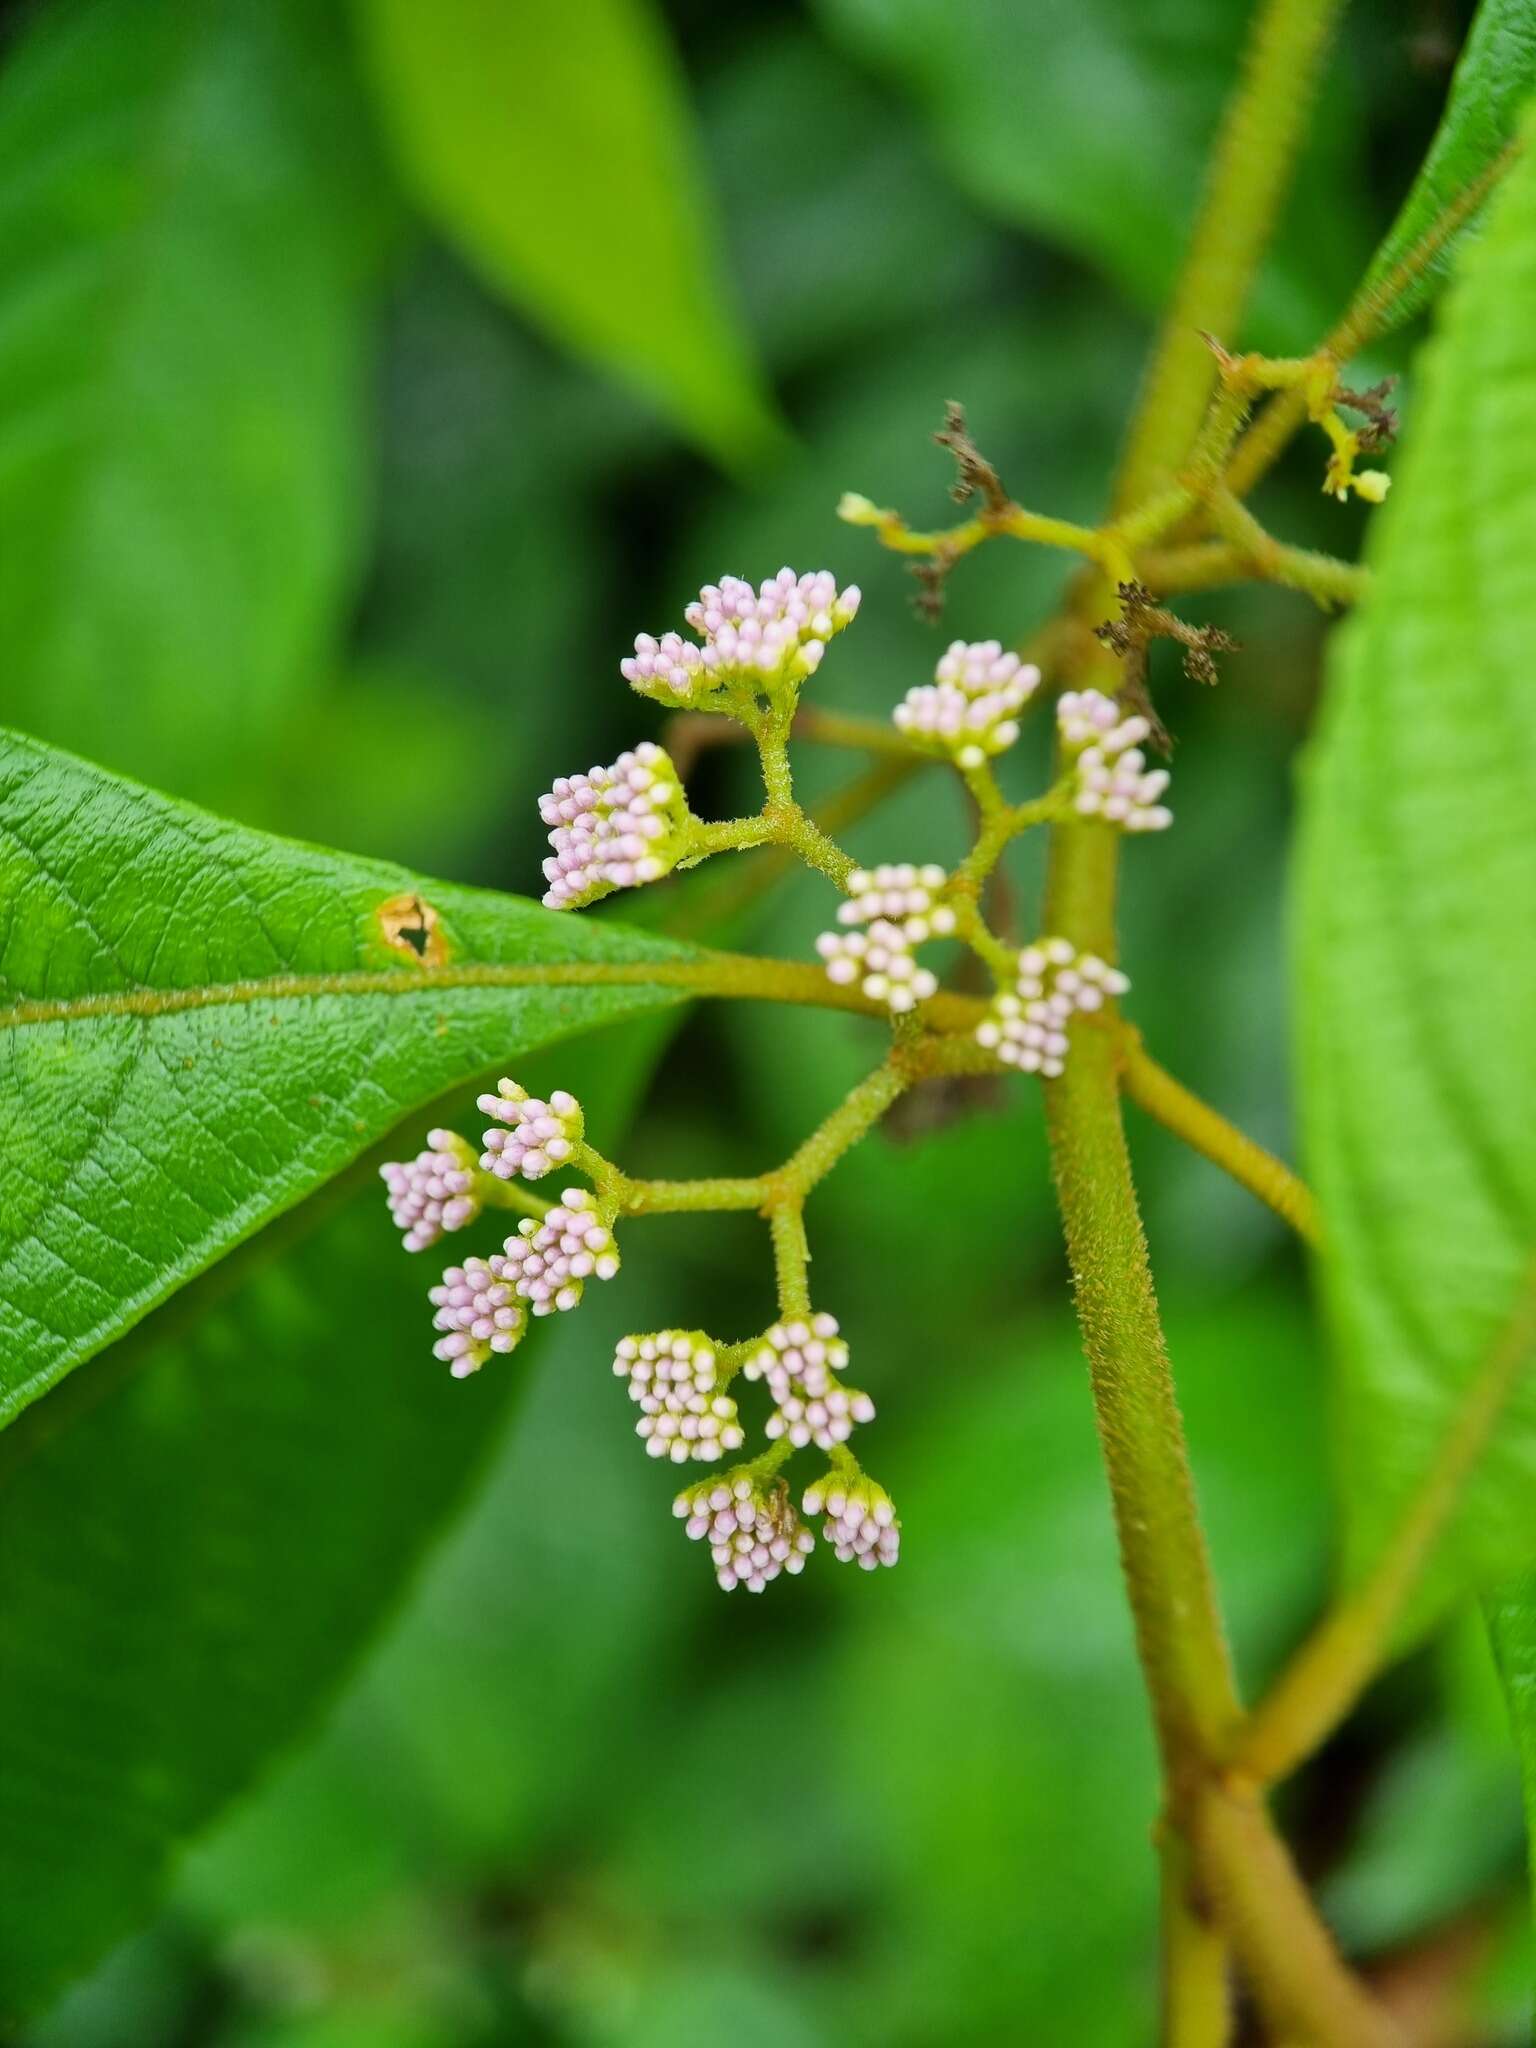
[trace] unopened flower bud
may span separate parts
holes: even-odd
[[[839,1562],[855,1561],[865,1571],[898,1563],[901,1525],[889,1495],[877,1483],[862,1475],[848,1483],[831,1473],[805,1491],[802,1504],[806,1516],[814,1517],[826,1510],[823,1538],[832,1547]]]
[[[402,1232],[405,1250],[415,1252],[432,1246],[445,1233],[463,1228],[481,1213],[481,1204],[475,1192],[475,1154],[466,1141],[447,1129],[435,1129],[428,1133],[428,1148],[407,1163],[390,1162],[380,1167],[392,1219]]]
[[[1050,936],[1020,951],[1015,989],[996,996],[975,1031],[976,1040],[1005,1064],[1052,1079],[1062,1075],[1069,1048],[1067,1025],[1075,1014],[1095,1014],[1109,998],[1125,994],[1131,985],[1123,972],[1090,953],[1079,953],[1067,940]]]
[[[672,1507],[692,1540],[708,1540],[719,1586],[728,1591],[741,1584],[756,1593],[782,1573],[799,1574],[815,1540],[802,1523],[783,1480],[762,1481],[747,1466],[677,1496]]]
[[[609,767],[594,767],[589,773],[558,778],[539,804],[553,853],[542,865],[548,886],[543,901],[549,908],[562,909],[584,906],[618,889],[654,881],[670,871],[685,851],[692,821],[674,764],[662,748],[647,742],[622,755]]]
[[[735,576],[705,587],[685,609],[685,622],[700,638],[696,644],[675,633],[637,636],[634,655],[620,662],[621,672],[634,689],[669,706],[739,713],[753,696],[782,687],[791,690],[817,669],[830,639],[853,621],[861,598],[856,585],[840,591],[829,571],[799,575],[787,567],[756,587]]]
[[[846,880],[850,898],[838,910],[839,923],[845,926],[867,925],[869,929],[822,933],[815,945],[830,980],[839,985],[858,985],[866,996],[885,1005],[895,1014],[904,1014],[937,991],[937,976],[916,964],[914,948],[931,938],[951,935],[957,925],[954,909],[936,900],[946,881],[944,870],[935,864],[918,867],[907,863],[882,865],[870,871],[856,870]]]
[[[764,1428],[770,1439],[786,1438],[796,1448],[814,1444],[827,1451],[847,1442],[854,1426],[874,1420],[875,1405],[866,1392],[844,1385],[837,1376],[848,1360],[848,1346],[839,1336],[835,1317],[821,1313],[775,1325],[768,1331],[762,1345],[744,1362],[745,1377],[765,1380],[776,1405]]]
[[[449,1364],[453,1376],[461,1379],[479,1370],[491,1355],[511,1352],[526,1330],[527,1311],[518,1299],[504,1257],[494,1254],[488,1261],[472,1257],[446,1270],[441,1283],[428,1292],[434,1308],[433,1326],[446,1334],[433,1346],[436,1357]]]
[[[547,1101],[531,1096],[510,1078],[502,1078],[496,1094],[484,1093],[478,1099],[478,1107],[504,1127],[486,1130],[480,1167],[504,1181],[519,1175],[533,1181],[569,1161],[584,1135],[584,1118],[578,1101],[565,1090],[554,1090]]]
[[[934,684],[913,687],[891,715],[896,728],[923,751],[948,756],[965,769],[978,768],[1013,744],[1019,733],[1018,714],[1040,684],[1040,671],[994,641],[974,643],[954,641],[936,666]]]
[[[618,1272],[620,1261],[615,1238],[598,1214],[592,1194],[582,1189],[566,1189],[540,1222],[526,1218],[504,1245],[504,1267],[515,1291],[537,1318],[578,1305],[588,1278],[608,1279]]]
[[[614,1375],[626,1379],[630,1396],[643,1412],[635,1427],[650,1456],[681,1463],[691,1459],[709,1462],[740,1448],[744,1439],[735,1402],[722,1389],[717,1368],[717,1348],[703,1331],[667,1331],[624,1337],[617,1346],[613,1365]]]

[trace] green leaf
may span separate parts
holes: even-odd
[[[1012,0],[816,0],[830,33],[919,102],[952,175],[981,205],[1093,262],[1148,308],[1162,306],[1183,251],[1220,114],[1238,73],[1248,11],[1223,0],[1069,0],[1021,10]],[[1336,104],[1320,114],[1301,162],[1291,214],[1303,231],[1281,234],[1255,294],[1255,332],[1267,347],[1310,347],[1344,301],[1365,252],[1357,202],[1356,125]],[[1335,75],[1326,90],[1336,101],[1344,82]]]
[[[645,0],[586,0],[561,8],[510,8],[495,0],[355,0],[381,110],[407,183],[427,215],[491,285],[565,345],[620,373],[734,470],[773,448],[780,430],[729,304],[714,245],[683,83],[658,14]]]
[[[379,180],[338,14],[313,0],[199,0],[153,8],[65,0],[43,9],[7,67],[0,96],[0,644],[6,649],[0,715],[122,768],[229,805],[242,800],[272,758],[283,717],[322,675],[355,572],[363,505],[358,442],[365,391],[365,325],[381,228]]]
[[[394,1604],[431,1535],[459,1500],[533,1371],[532,1408],[563,1423],[557,1439],[506,1442],[495,1488],[428,1577],[457,1598],[424,1630],[421,1599],[362,1692],[389,1719],[359,1802],[372,1827],[381,1824],[374,1769],[389,1755],[392,1823],[414,1809],[412,1777],[443,1772],[445,1727],[476,1817],[492,1784],[522,1776],[529,1797],[551,1797],[533,1773],[568,1757],[567,1796],[582,1785],[569,1736],[579,1713],[543,1733],[554,1684],[575,1708],[620,1657],[635,1669],[657,1645],[658,1548],[677,1541],[664,1511],[648,1547],[658,1477],[636,1453],[590,1330],[542,1327],[517,1356],[461,1387],[431,1361],[423,1265],[400,1252],[366,1163],[338,1186],[311,1199],[34,1407],[0,1444],[0,1508],[8,1526],[0,1568],[0,1893],[18,1905],[0,1928],[0,2008],[33,2004],[152,1907],[174,1851],[309,1725]],[[535,1055],[521,1070],[534,1090],[572,1086],[603,1133],[623,1131],[677,1011]],[[286,1874],[281,1903],[258,1902],[246,1918],[287,1917],[343,1842],[353,1909],[361,1877],[345,1815],[310,1775],[302,1862]],[[560,1472],[595,1454],[604,1514],[562,1518]],[[570,1601],[585,1587],[605,1603],[573,1644]],[[412,1750],[396,1725],[419,1699]],[[403,1848],[404,1869],[420,1874],[419,1844]],[[594,1722],[586,1763],[602,1755]],[[567,1528],[580,1560],[560,1554]]]
[[[1501,1583],[1486,1596],[1484,1609],[1513,1730],[1520,1763],[1528,1838],[1536,1844],[1536,1574],[1528,1573]]]
[[[1295,901],[1304,1144],[1331,1250],[1321,1269],[1336,1342],[1348,1574],[1354,1577],[1380,1550],[1464,1409],[1469,1388],[1522,1296],[1536,1235],[1536,948],[1536,759],[1526,698],[1536,601],[1529,563],[1536,532],[1536,481],[1527,457],[1536,425],[1536,160],[1514,170],[1425,355],[1421,394],[1393,495],[1370,536],[1375,590],[1334,646],[1328,706],[1305,781]],[[1419,1617],[1471,1577],[1515,1569],[1536,1551],[1536,1373],[1526,1371],[1472,1480]]]
[[[235,1794],[312,1719],[392,1605],[433,1529],[458,1498],[527,1370],[526,1358],[464,1384],[450,1382],[431,1362],[420,1267],[398,1252],[372,1190],[275,1264],[255,1245],[34,1408],[6,1438],[0,1486],[6,1533],[0,1565],[0,1856],[0,2013],[33,2010],[152,1909],[175,1846]]]
[[[572,962],[640,963],[678,957],[679,947],[623,927],[558,915],[520,898],[420,881],[397,869],[240,829],[18,737],[0,734],[0,1007],[6,1077],[0,1096],[0,1421],[8,1418],[200,1270],[341,1169],[405,1115],[459,1082],[541,1044],[678,998],[657,984],[582,987],[540,984],[541,971]],[[379,912],[397,902],[408,929],[391,945]],[[440,966],[417,959],[426,915]]]
[[[1536,86],[1536,9],[1531,0],[1481,0],[1453,77],[1446,108],[1423,165],[1397,217],[1373,259],[1364,288],[1380,287],[1440,216],[1483,178],[1516,137],[1523,108]],[[1446,283],[1463,244],[1479,232],[1485,201],[1479,200],[1467,220],[1441,248],[1426,271],[1394,299],[1383,321],[1386,332],[1404,323],[1428,305]]]

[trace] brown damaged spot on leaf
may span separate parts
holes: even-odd
[[[416,964],[434,967],[444,965],[450,957],[439,914],[431,904],[415,892],[406,892],[390,898],[380,905],[376,914],[380,932],[387,947]]]

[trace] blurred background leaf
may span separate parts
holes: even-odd
[[[286,718],[324,678],[366,543],[363,413],[370,315],[396,206],[378,171],[340,19],[327,0],[188,0],[174,7],[63,0],[35,11],[0,92],[0,530],[0,641],[5,647],[0,717],[115,767],[238,808],[274,763]]]
[[[518,1354],[517,1369],[457,1383],[420,1369],[428,1322],[417,1263],[403,1258],[380,1215],[371,1159],[214,1272],[31,1412],[3,1441],[0,1489],[7,1529],[0,1572],[0,1888],[10,1903],[0,1921],[0,2012],[29,2011],[150,1908],[175,1851],[310,1722],[392,1606],[445,1513],[461,1496],[545,1346],[542,1328]],[[608,1126],[626,1118],[659,1046],[661,1024],[564,1054],[561,1067]],[[531,1579],[535,1603],[550,1587],[530,1554],[516,1576]],[[486,1751],[518,1767],[501,1724]],[[501,1641],[514,1659],[531,1649],[516,1623]],[[463,1715],[451,1712],[429,1725],[466,1734]],[[566,1484],[562,1475],[549,1490],[555,1512]]]
[[[1101,269],[1148,309],[1161,306],[1192,220],[1204,167],[1242,47],[1248,10],[1216,0],[1045,0],[1023,16],[1006,0],[815,0],[827,28],[872,66],[893,78],[921,105],[946,164],[978,203]],[[1254,334],[1227,338],[1284,352],[1304,349],[1321,336],[1356,279],[1358,132],[1347,77],[1335,71],[1301,163],[1288,215],[1305,233],[1281,233],[1255,299]]]
[[[776,445],[781,431],[742,330],[729,313],[691,129],[692,119],[663,20],[647,0],[573,0],[560,10],[510,8],[492,0],[440,0],[428,9],[406,0],[354,0],[381,111],[405,180],[428,216],[492,284],[563,343],[616,370],[647,392],[731,470],[744,471]]]

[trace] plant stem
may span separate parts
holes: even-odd
[[[1171,1790],[1181,1786],[1230,1740],[1239,1709],[1195,1498],[1121,1125],[1116,1050],[1110,1034],[1080,1030],[1062,1078],[1046,1085],[1047,1123],[1076,1299],[1140,1653]],[[1086,827],[1059,828],[1047,912],[1048,925],[1080,947],[1110,955],[1112,936],[1107,920],[1083,915],[1084,885],[1103,860]]]
[[[767,1185],[763,1176],[740,1178],[719,1177],[684,1180],[635,1179],[624,1175],[620,1189],[620,1213],[629,1216],[694,1212],[761,1210],[767,1197]]]
[[[806,1317],[811,1311],[808,1272],[810,1256],[803,1215],[803,1198],[787,1197],[775,1202],[768,1212],[775,1263],[778,1303],[781,1315]]]
[[[1382,1662],[1396,1627],[1528,1360],[1536,1348],[1536,1263],[1534,1259],[1522,1282],[1515,1307],[1472,1380],[1438,1454],[1368,1578],[1324,1618],[1256,1709],[1231,1750],[1232,1768],[1265,1783],[1283,1777],[1308,1757],[1345,1717]]]
[[[1310,1244],[1318,1243],[1319,1225],[1315,1202],[1309,1188],[1293,1171],[1186,1088],[1147,1053],[1139,1032],[1125,1026],[1121,1042],[1122,1074],[1126,1092],[1135,1103],[1266,1204]]]
[[[894,1055],[869,1074],[797,1149],[773,1178],[781,1190],[802,1199],[875,1124],[915,1077],[906,1061]]]
[[[1217,485],[1205,500],[1210,521],[1215,530],[1244,554],[1251,573],[1261,579],[1304,592],[1325,609],[1360,602],[1370,589],[1370,570],[1320,552],[1293,547],[1275,540],[1230,490]]]
[[[1361,286],[1339,323],[1315,353],[1317,357],[1343,366],[1383,330],[1397,301],[1428,269],[1454,235],[1478,209],[1518,156],[1520,143],[1514,140],[1473,180],[1451,200],[1387,277]],[[1275,396],[1241,440],[1226,471],[1227,486],[1240,498],[1247,495],[1272,466],[1307,417],[1307,395],[1299,386]]]
[[[1258,1801],[1210,1783],[1195,1804],[1190,1825],[1199,1870],[1211,1893],[1212,1905],[1251,1983],[1275,2041],[1317,2048],[1401,2048],[1394,2027],[1340,1959],[1328,1931],[1318,1919],[1287,1852]]]
[[[1185,1840],[1176,1829],[1163,1827],[1159,1846],[1162,1865],[1162,2048],[1229,2048],[1233,2017],[1229,1979],[1228,1942],[1203,1901],[1197,1901],[1197,1881]]]
[[[1229,105],[1210,165],[1205,196],[1185,264],[1144,388],[1114,494],[1117,510],[1135,506],[1182,460],[1198,432],[1215,373],[1201,330],[1229,339],[1236,334],[1253,277],[1284,197],[1314,86],[1342,0],[1264,0],[1250,33],[1243,80]]]

